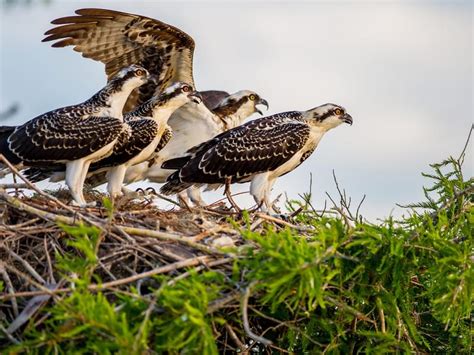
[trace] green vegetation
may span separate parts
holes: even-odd
[[[409,216],[399,221],[390,218],[379,224],[369,223],[345,210],[346,202],[335,208],[339,215],[317,212],[312,207],[306,194],[301,201],[290,201],[287,208],[295,214],[291,222],[299,227],[281,227],[281,223],[264,222],[263,229],[252,228],[256,216],[245,215],[230,222],[239,238],[235,246],[209,257],[205,264],[183,269],[176,268],[147,278],[143,287],[127,282],[106,286],[97,251],[104,246],[105,235],[100,229],[82,224],[75,226],[60,226],[70,235],[63,252],[56,251],[55,273],[70,289],[56,294],[18,330],[7,337],[4,330],[10,324],[1,316],[3,352],[60,353],[145,353],[211,353],[243,351],[251,347],[255,352],[284,351],[299,353],[366,353],[370,354],[415,352],[420,353],[470,353],[472,349],[472,309],[474,289],[473,199],[474,179],[464,179],[461,169],[463,156],[432,165],[432,173],[425,174],[429,186],[425,189],[426,201],[409,207]],[[4,299],[0,304],[3,314],[8,313],[10,299]],[[218,265],[223,258],[228,258],[230,262]]]

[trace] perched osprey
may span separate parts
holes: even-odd
[[[169,117],[176,109],[190,101],[201,103],[201,98],[188,83],[177,82],[172,85],[161,94],[153,97],[133,111],[124,115],[124,119],[127,129],[125,134],[120,135],[111,155],[92,164],[87,175],[86,182],[96,186],[108,181],[108,192],[113,197],[120,195],[125,172],[128,167],[151,159],[167,142],[171,132],[167,123]],[[48,178],[55,183],[64,179],[64,166],[42,168],[31,168],[26,171],[27,177],[31,180],[37,182]]]
[[[120,135],[126,133],[127,128],[124,124],[122,115],[123,107],[131,92],[148,80],[148,73],[145,69],[136,65],[133,65],[120,71],[110,79],[106,86],[88,100],[80,104],[57,109],[39,116],[18,127],[3,127],[0,131],[0,152],[11,162],[16,165],[21,164],[25,166],[44,166],[60,164],[66,164],[66,181],[75,203],[82,206],[87,205],[82,192],[84,182],[90,164],[110,154]]]
[[[164,183],[172,172],[167,169],[162,169],[161,165],[164,161],[181,156],[189,149],[208,140],[225,131],[241,124],[247,117],[256,112],[263,114],[256,105],[264,105],[268,107],[267,101],[254,92],[247,90],[242,90],[225,98],[211,111],[203,104],[188,104],[172,115],[168,123],[172,129],[173,135],[168,143],[156,156],[151,164],[144,163],[130,167],[127,171],[125,181],[129,183],[148,179],[153,182]],[[199,189],[191,189],[187,192],[192,201],[200,206],[203,202]],[[187,196],[182,194],[181,199],[185,200]]]
[[[194,41],[189,35],[175,27],[154,19],[139,15],[103,9],[81,9],[76,11],[77,16],[70,16],[57,19],[51,22],[58,26],[46,32],[43,41],[56,41],[52,47],[74,46],[74,50],[80,52],[85,57],[105,63],[106,72],[109,77],[122,68],[131,64],[140,64],[149,71],[153,79],[131,94],[124,111],[131,111],[155,95],[160,93],[173,82],[178,81],[186,82],[194,87],[193,70]],[[198,105],[190,103],[177,110],[168,121],[174,134],[167,148],[168,152],[164,159],[169,159],[184,154],[187,149],[206,140],[223,131],[222,127],[231,128],[255,111],[253,103],[259,103],[260,98],[255,93],[247,92],[236,93],[230,97],[223,91],[201,92],[204,103]],[[211,110],[226,97],[231,108],[239,104],[253,110],[237,114],[233,113],[229,120],[221,120],[227,112],[223,110],[216,115]],[[128,170],[125,181],[130,182],[148,178],[146,163]],[[162,171],[159,166],[150,172],[150,180],[155,181],[164,181],[169,174]],[[181,146],[182,142],[187,142],[190,136],[194,143]],[[255,95],[247,103],[238,100]],[[159,158],[159,165],[164,160]],[[264,99],[261,103],[268,105]]]
[[[311,155],[326,132],[344,122],[352,125],[352,117],[340,106],[332,104],[326,104],[304,112],[294,111],[282,113],[254,120],[223,133],[208,141],[189,150],[187,156],[166,161],[162,167],[166,169],[179,169],[168,178],[168,182],[161,188],[161,192],[166,195],[178,193],[194,185],[211,184],[221,184],[251,182],[250,192],[258,205],[268,212],[273,212],[270,200],[270,191],[277,178],[293,170]]]

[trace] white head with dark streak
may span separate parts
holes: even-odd
[[[352,117],[346,112],[345,108],[335,104],[328,103],[309,110],[303,113],[304,118],[307,123],[311,126],[320,128],[327,131],[338,126],[343,123],[347,123],[352,125],[353,121]]]

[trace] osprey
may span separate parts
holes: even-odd
[[[277,114],[252,121],[225,132],[206,142],[189,150],[187,156],[165,161],[162,167],[166,169],[179,169],[170,176],[167,183],[161,188],[161,192],[166,195],[178,193],[194,185],[211,184],[223,184],[251,182],[250,191],[258,206],[262,206],[263,210],[271,213],[273,209],[270,201],[270,191],[277,178],[293,170],[306,160],[312,153],[325,133],[344,122],[352,125],[352,118],[343,107],[332,104],[326,104],[304,112],[294,111]]]
[[[139,15],[103,9],[76,9],[77,16],[70,16],[57,19],[51,22],[58,26],[46,32],[43,41],[57,41],[51,46],[56,47],[74,46],[74,50],[80,52],[85,57],[105,63],[106,72],[109,77],[125,66],[136,63],[143,66],[149,71],[153,79],[132,93],[125,107],[125,112],[132,110],[153,96],[160,93],[173,82],[180,81],[188,83],[194,87],[193,70],[194,41],[189,35],[175,27],[154,19]],[[168,122],[173,132],[168,152],[159,162],[184,154],[187,149],[206,140],[223,131],[219,126],[226,126],[228,122],[222,122],[221,115],[214,115],[210,110],[229,95],[221,91],[201,92],[203,104],[186,104],[175,112]],[[148,165],[144,163],[127,171],[125,182],[131,182],[149,178],[153,181],[164,181],[169,174],[162,172],[159,165],[147,175]],[[229,103],[233,102],[234,95],[241,96],[234,102],[239,104],[239,100],[254,93],[241,92],[228,97]],[[245,114],[239,114],[228,121],[243,121]],[[190,136],[194,140],[192,145],[187,144],[181,147],[181,142],[187,142]],[[230,122],[231,126],[235,126],[236,122]],[[261,102],[268,106],[266,101]]]
[[[155,153],[160,150],[169,138],[170,132],[167,122],[169,117],[176,109],[192,100],[197,103],[201,102],[200,97],[189,84],[178,82],[168,88],[161,94],[152,98],[133,111],[123,116],[127,127],[127,134],[120,135],[111,155],[92,164],[89,169],[87,182],[97,186],[108,180],[108,192],[113,197],[120,195],[125,172],[128,167],[150,159]],[[57,182],[64,179],[64,167],[55,167],[51,168],[30,168],[25,172],[29,179],[36,182],[48,178],[52,181]]]
[[[248,117],[255,112],[262,114],[256,105],[264,105],[268,107],[268,102],[253,91],[243,90],[224,98],[212,111],[204,104],[188,104],[173,114],[168,123],[171,127],[173,134],[169,142],[156,156],[152,162],[144,163],[130,167],[127,171],[125,181],[127,183],[148,179],[153,182],[164,183],[172,172],[161,167],[162,163],[167,160],[181,156],[190,148],[206,141],[227,130],[238,126]],[[199,189],[192,188],[186,192],[194,203],[200,205],[204,204]],[[186,201],[186,193],[180,195],[181,200]]]
[[[108,82],[106,86],[88,100],[80,104],[57,109],[39,116],[17,127],[1,127],[0,132],[0,152],[12,163],[16,165],[21,164],[25,166],[43,166],[61,164],[66,164],[66,182],[75,203],[81,206],[85,206],[86,202],[83,195],[83,184],[90,164],[110,154],[120,135],[127,134],[127,128],[124,124],[122,114],[124,104],[132,91],[147,81],[148,73],[145,69],[136,65],[133,65],[120,71]]]

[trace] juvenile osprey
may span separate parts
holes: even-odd
[[[108,192],[113,197],[120,195],[125,172],[128,167],[148,160],[161,149],[169,138],[170,132],[167,122],[169,117],[176,109],[190,101],[201,103],[201,98],[187,83],[177,82],[165,90],[161,95],[153,97],[133,111],[124,116],[127,134],[120,135],[111,155],[92,164],[87,175],[86,182],[98,185],[108,181]],[[57,182],[64,179],[64,166],[60,167],[34,168],[27,169],[26,174],[30,180],[37,182],[48,178],[52,181]]]
[[[294,111],[282,113],[252,121],[223,133],[208,141],[189,150],[187,156],[166,161],[162,167],[166,169],[179,169],[168,178],[168,182],[161,188],[161,192],[166,195],[178,193],[194,185],[211,184],[221,184],[251,182],[250,192],[258,205],[268,212],[273,212],[270,200],[270,191],[277,178],[291,171],[297,167],[312,154],[324,134],[344,122],[352,125],[352,117],[340,106],[332,104],[326,104],[304,112]]]
[[[82,190],[84,181],[90,164],[110,154],[120,135],[126,133],[127,128],[123,123],[122,113],[124,104],[132,91],[147,81],[149,72],[135,64],[122,70],[108,81],[106,86],[88,100],[80,104],[57,109],[39,116],[18,127],[8,127],[0,129],[0,151],[13,165],[21,164],[25,166],[44,166],[60,164],[66,164],[66,181],[75,203],[82,206],[86,205]]]
[[[225,98],[211,111],[203,104],[188,104],[173,114],[168,122],[172,130],[173,134],[167,145],[158,153],[151,163],[144,163],[130,167],[127,171],[125,181],[129,183],[148,179],[153,182],[164,183],[172,171],[160,167],[164,161],[181,156],[189,149],[208,140],[225,131],[241,124],[247,117],[256,112],[263,114],[256,105],[264,105],[268,107],[267,101],[254,92],[247,90],[242,90]],[[199,190],[191,188],[187,193],[194,203],[202,205],[203,201]],[[186,195],[180,194],[181,199],[186,200]]]

